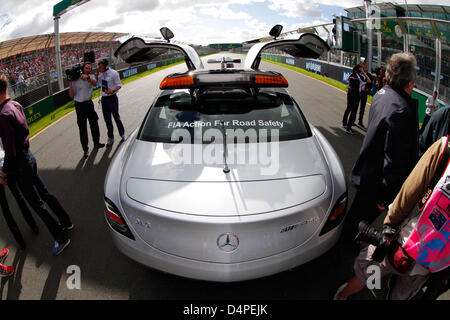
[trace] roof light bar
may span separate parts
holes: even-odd
[[[288,83],[284,76],[275,72],[224,72],[213,71],[209,72],[205,72],[184,74],[172,74],[163,79],[160,85],[160,90],[185,89],[189,89],[215,87],[251,87],[255,88],[262,87],[288,87]]]

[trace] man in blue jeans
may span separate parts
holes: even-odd
[[[101,85],[101,96],[102,110],[107,129],[108,138],[107,143],[108,146],[112,145],[114,139],[112,117],[114,118],[119,134],[124,141],[126,139],[125,130],[119,115],[119,106],[117,94],[116,94],[120,89],[122,85],[120,79],[118,72],[108,67],[108,60],[105,59],[98,62],[97,82]]]
[[[26,221],[35,234],[39,234],[39,230],[29,208],[28,207],[22,194],[19,190],[17,184],[14,180],[13,175],[10,175],[6,182],[0,173],[0,205],[6,222],[15,239],[23,250],[27,249],[26,248],[26,244],[24,239],[16,222],[15,221],[8,204],[6,196],[5,189],[4,185],[7,184],[19,207]],[[3,145],[0,141],[0,172],[3,167],[4,157],[5,153],[3,149]]]
[[[7,88],[8,82],[5,76],[1,73],[0,78],[0,137],[2,140],[5,152],[5,157],[2,171],[0,173],[2,176],[2,182],[7,183],[8,177],[14,178],[27,201],[43,221],[56,241],[52,250],[53,255],[58,255],[69,245],[70,241],[65,231],[73,229],[73,225],[69,216],[53,194],[49,192],[45,186],[38,173],[35,159],[29,148],[29,130],[23,107],[17,102],[8,97]],[[45,205],[44,202],[51,208],[57,219],[53,217]]]

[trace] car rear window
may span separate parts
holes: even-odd
[[[139,131],[138,139],[146,141],[169,143],[211,143],[215,138],[223,136],[223,133],[234,135],[234,139],[236,143],[261,142],[269,142],[274,140],[283,141],[305,138],[311,136],[311,131],[299,107],[288,94],[267,89],[262,89],[256,94],[249,94],[246,90],[234,89],[227,89],[226,91],[216,90],[210,90],[202,93],[198,98],[195,93],[191,95],[188,90],[176,90],[160,97],[150,109]]]

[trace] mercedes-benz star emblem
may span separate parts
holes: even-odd
[[[235,251],[239,245],[239,238],[235,235],[232,233],[224,233],[219,236],[217,240],[217,244],[218,248],[225,252],[229,253]]]

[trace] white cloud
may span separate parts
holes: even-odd
[[[241,11],[237,12],[231,10],[227,4],[220,4],[222,5],[214,6],[207,6],[199,8],[199,13],[206,16],[210,16],[215,18],[219,18],[229,20],[246,20],[251,18],[251,16],[246,13]]]
[[[280,13],[280,14],[290,18],[305,18],[318,17],[322,18],[324,16],[319,9],[318,11],[318,3],[314,1],[310,1],[304,0],[300,1],[296,0],[285,0],[281,2],[274,0],[270,0],[271,4],[269,8]]]
[[[133,11],[145,11],[143,12],[151,11],[157,8],[160,4],[161,3],[157,0],[128,0],[120,3],[117,8],[117,13]]]
[[[1,7],[2,15],[8,16],[8,23],[4,25],[0,36],[0,41],[24,36],[25,35],[29,35],[47,33],[52,29],[53,23],[52,10],[53,6],[49,4],[42,5],[40,1],[34,0],[19,2],[8,0],[3,0]],[[31,8],[33,14],[29,14]]]
[[[109,31],[139,34],[158,34],[160,26],[167,26],[173,30],[177,40],[206,44],[223,39],[234,42],[239,42],[266,36],[275,21],[284,25],[284,31],[293,30],[296,25],[311,25],[311,21],[330,22],[332,17],[324,17],[320,5],[347,7],[364,5],[362,0],[285,0],[281,1],[277,0],[92,0],[63,15],[60,20],[60,32],[89,31]],[[1,0],[0,13],[0,41],[20,37],[53,32],[53,6],[62,0]],[[266,10],[264,19],[258,11],[262,6],[251,6],[263,2],[266,7],[273,10],[269,18]],[[448,4],[448,0],[417,0],[421,3]],[[414,0],[409,0],[408,4],[413,4]],[[338,9],[337,14],[344,10]],[[211,19],[215,22],[208,24]],[[403,4],[403,0],[398,3]]]

